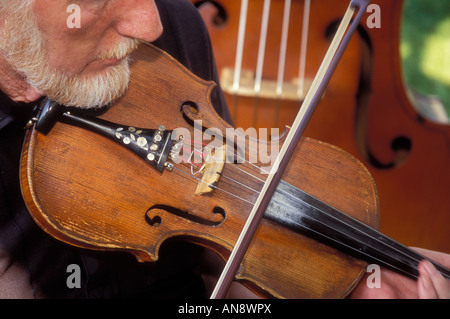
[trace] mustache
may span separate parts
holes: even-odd
[[[123,59],[137,49],[141,41],[137,39],[127,38],[126,38],[120,42],[117,46],[107,51],[101,53],[96,59],[97,60],[112,59]]]

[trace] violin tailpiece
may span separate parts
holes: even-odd
[[[88,116],[71,111],[63,106],[59,105],[52,101],[46,100],[41,108],[40,113],[37,118],[35,129],[44,134],[48,134],[56,122],[60,122],[82,128],[105,137],[115,142],[133,152],[161,173],[166,168],[170,170],[173,165],[166,161],[168,160],[173,142],[172,137],[172,130],[167,130],[162,124],[156,129],[151,129],[137,128],[133,126],[123,125],[111,122],[92,116]]]

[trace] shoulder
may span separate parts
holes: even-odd
[[[206,80],[212,80],[213,75],[212,68],[214,63],[212,49],[209,37],[208,31],[200,15],[194,5],[187,0],[161,0],[156,2],[158,7],[164,30],[162,35],[154,44],[170,54],[176,59],[197,75]]]

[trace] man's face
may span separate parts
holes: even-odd
[[[15,70],[24,75],[26,80],[49,97],[67,105],[90,107],[106,104],[123,94],[129,81],[128,54],[136,48],[139,41],[153,41],[159,37],[162,31],[159,15],[153,0],[34,0],[22,7],[14,8],[15,4],[2,5],[13,9],[8,12],[3,28],[3,40],[0,47],[7,57],[8,62]],[[72,4],[76,4],[79,9],[81,22],[79,27],[71,27],[67,20],[74,12],[67,9]],[[14,0],[20,2],[24,0]]]

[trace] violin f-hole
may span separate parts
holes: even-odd
[[[220,226],[224,222],[226,218],[226,214],[224,209],[217,206],[213,208],[211,218],[209,219],[196,215],[188,211],[184,211],[167,205],[155,205],[148,209],[145,215],[145,219],[147,223],[151,226],[155,227],[159,227],[164,221],[162,215],[164,215],[159,212],[163,211],[181,218],[201,225],[215,227]]]
[[[162,222],[162,218],[159,216],[158,215],[153,217],[152,219],[148,213],[148,211],[146,215],[145,214],[145,219],[147,223],[151,226],[155,227],[159,227],[160,226]]]

